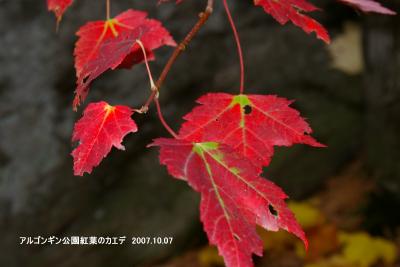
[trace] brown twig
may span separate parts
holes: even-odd
[[[163,69],[157,81],[156,82],[151,94],[145,103],[140,110],[143,113],[147,113],[149,106],[154,99],[158,98],[158,94],[171,68],[174,64],[177,59],[180,55],[186,48],[195,36],[203,26],[206,22],[213,11],[213,6],[214,0],[208,0],[207,5],[204,11],[199,14],[199,18],[197,22],[191,30],[175,49]]]

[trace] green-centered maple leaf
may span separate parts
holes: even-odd
[[[176,178],[184,180],[196,191],[201,194],[200,212],[201,220],[210,243],[217,246],[220,254],[224,257],[225,262],[228,267],[242,267],[253,266],[252,254],[262,255],[263,247],[262,242],[256,232],[256,224],[268,230],[275,231],[283,229],[292,233],[301,239],[307,247],[307,241],[304,233],[294,216],[285,203],[286,195],[277,185],[259,176],[262,169],[255,166],[248,160],[229,146],[212,142],[193,143],[185,140],[161,138],[156,140],[149,146],[160,146],[160,162],[167,166],[169,173]]]
[[[234,95],[223,93],[211,93],[203,96],[196,101],[201,105],[196,107],[189,113],[183,117],[186,121],[182,126],[179,132],[179,138],[194,142],[213,141],[229,145],[238,150],[246,157],[250,159],[255,165],[268,165],[274,152],[274,146],[290,146],[297,143],[306,144],[317,147],[324,147],[309,135],[312,131],[308,124],[300,115],[298,111],[288,106],[293,102],[286,99],[278,97],[274,95]]]

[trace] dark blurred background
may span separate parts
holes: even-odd
[[[88,21],[105,18],[105,1],[79,0],[66,12],[57,35],[53,14],[47,12],[45,0],[0,0],[0,267],[33,266],[98,266],[201,266],[193,255],[207,244],[198,215],[198,195],[183,182],[172,179],[158,162],[158,151],[144,148],[154,138],[168,135],[158,121],[153,108],[146,116],[134,116],[141,131],[125,139],[126,151],[113,151],[90,176],[74,177],[72,172],[71,135],[73,124],[82,115],[71,110],[75,78],[72,56],[76,30]],[[278,148],[271,165],[265,171],[265,176],[277,183],[297,202],[318,198],[316,206],[339,229],[363,232],[389,240],[399,247],[400,171],[400,16],[364,15],[335,1],[312,1],[324,10],[313,14],[330,32],[333,42],[330,47],[292,25],[283,27],[249,1],[229,1],[241,36],[246,65],[246,89],[248,93],[274,94],[296,100],[294,105],[310,123],[318,140],[328,145],[325,150],[298,145],[291,148]],[[235,44],[220,1],[215,1],[215,13],[174,66],[161,93],[161,102],[165,117],[176,130],[182,122],[181,117],[192,109],[196,98],[209,91],[238,92],[239,75]],[[105,100],[112,104],[125,104],[139,108],[149,94],[148,81],[143,65],[131,69],[108,72],[94,82],[87,102]],[[161,20],[177,41],[182,39],[195,22],[206,1],[188,0],[177,6],[172,3],[156,6],[157,1],[112,0],[112,14],[117,14],[128,8],[147,10],[151,17]],[[19,236],[45,236],[127,236],[127,243],[134,236],[171,236],[175,239],[171,245],[79,246],[21,246]],[[150,64],[156,77],[171,52],[171,47],[157,50],[157,60]],[[287,265],[273,264],[272,258],[268,263],[258,262],[259,266],[304,266],[303,259]],[[388,7],[400,12],[400,1],[384,1]],[[343,223],[343,213],[358,219]],[[207,259],[202,263],[206,265],[221,264]],[[181,256],[189,261],[178,263]],[[352,195],[361,195],[355,201]]]

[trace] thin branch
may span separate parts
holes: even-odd
[[[223,0],[224,7],[230,24],[232,29],[237,47],[237,52],[239,57],[240,69],[240,94],[242,94],[244,90],[244,79],[245,75],[244,64],[243,55],[240,40],[239,35],[233,19],[228,5],[227,0]]]
[[[178,138],[178,136],[176,132],[171,128],[165,120],[161,111],[161,107],[160,106],[158,97],[155,97],[154,100],[157,110],[157,112],[159,119],[163,125],[166,130],[176,139]]]
[[[141,109],[143,112],[147,112],[149,106],[158,94],[158,93],[162,86],[171,68],[174,64],[177,59],[180,55],[186,48],[195,36],[203,26],[206,22],[213,11],[213,4],[214,0],[208,0],[207,5],[204,11],[199,14],[199,18],[197,22],[191,30],[186,36],[180,44],[176,47],[171,56],[164,67],[158,79],[155,84],[155,89],[157,90],[152,90],[151,94]]]

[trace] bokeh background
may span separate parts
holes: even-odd
[[[88,266],[223,266],[214,249],[209,247],[199,219],[198,208],[199,196],[183,182],[172,179],[158,162],[158,151],[144,148],[154,138],[168,135],[159,122],[153,108],[146,116],[134,116],[141,131],[125,139],[126,151],[113,151],[90,176],[76,177],[72,175],[71,136],[73,124],[82,115],[71,110],[75,80],[72,53],[77,29],[89,20],[99,20],[105,17],[105,1],[79,0],[66,12],[57,34],[53,14],[47,12],[45,0],[0,0],[0,266],[14,267],[25,266]],[[325,150],[298,145],[291,148],[278,148],[271,165],[265,171],[265,176],[277,183],[292,197],[290,203],[307,232],[312,245],[307,256],[297,242],[284,233],[272,234],[261,232],[266,248],[265,257],[255,259],[257,266],[337,266],[345,267],[399,266],[400,220],[400,16],[364,15],[335,1],[312,1],[325,10],[312,15],[328,28],[333,40],[332,45],[328,46],[291,25],[282,27],[250,1],[229,1],[241,36],[246,66],[246,89],[248,93],[274,94],[296,100],[294,105],[310,123],[318,140],[328,145]],[[214,14],[173,68],[161,92],[161,104],[166,118],[176,130],[182,122],[181,117],[192,109],[197,98],[206,92],[238,92],[239,76],[236,49],[221,1],[216,1]],[[132,69],[108,72],[93,83],[87,102],[105,100],[112,104],[125,104],[139,108],[149,94],[148,82],[144,66],[136,66]],[[147,10],[151,17],[162,20],[177,41],[182,39],[197,19],[197,15],[204,7],[205,1],[185,1],[177,7],[172,3],[156,6],[157,1],[112,0],[112,14],[117,14],[128,8]],[[127,236],[126,246],[21,246],[19,236],[45,236]],[[170,236],[174,238],[172,245],[129,245],[130,238],[141,236]],[[157,60],[150,64],[156,77],[171,52],[171,47],[157,50]],[[400,11],[400,1],[384,1],[387,6]]]

